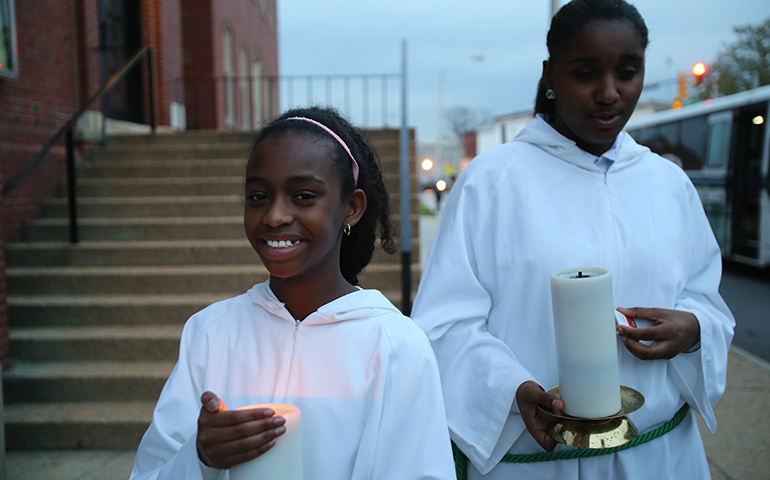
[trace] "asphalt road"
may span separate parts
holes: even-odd
[[[738,346],[770,362],[770,268],[761,270],[737,264],[725,263],[720,292],[733,313],[736,320],[736,326],[733,344]]]

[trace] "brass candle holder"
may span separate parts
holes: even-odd
[[[592,449],[609,448],[620,446],[632,440],[638,435],[638,431],[633,422],[626,416],[642,407],[645,400],[641,393],[629,387],[621,386],[621,410],[613,415],[597,418],[582,418],[569,415],[562,411],[554,410],[539,406],[540,410],[550,417],[549,428],[549,433],[556,442],[575,447]],[[559,387],[557,386],[546,392],[559,398]]]

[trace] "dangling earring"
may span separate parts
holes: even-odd
[[[545,94],[546,98],[550,100],[554,100],[556,97],[556,96],[555,92],[551,89],[550,88],[546,90]]]
[[[349,236],[351,233],[351,226],[348,222],[345,227],[343,229],[343,233],[347,236]]]

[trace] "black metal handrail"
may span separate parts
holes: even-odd
[[[10,194],[38,164],[58,141],[65,136],[66,150],[67,179],[70,243],[77,243],[78,239],[75,179],[73,129],[81,116],[108,91],[113,88],[120,79],[146,55],[148,59],[149,69],[150,118],[152,132],[155,133],[157,128],[154,80],[153,46],[149,44],[140,49],[118,69],[98,92],[94,95],[74,114],[70,118],[27,164],[2,188],[3,196]]]

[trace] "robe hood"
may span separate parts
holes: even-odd
[[[558,158],[587,170],[602,171],[594,162],[592,156],[578,147],[574,141],[562,135],[545,120],[539,113],[513,140],[530,144],[545,151]],[[618,138],[621,142],[618,157],[609,170],[617,170],[626,167],[649,152],[649,148],[639,145],[625,131],[621,131]]]
[[[402,314],[379,290],[369,290],[358,287],[357,291],[345,295],[323,305],[303,320],[302,324],[320,324],[371,318],[393,313]],[[287,317],[288,311],[283,303],[275,295],[270,288],[269,280],[251,288],[247,293],[252,302],[279,317],[283,318]],[[294,321],[289,314],[287,320]]]

